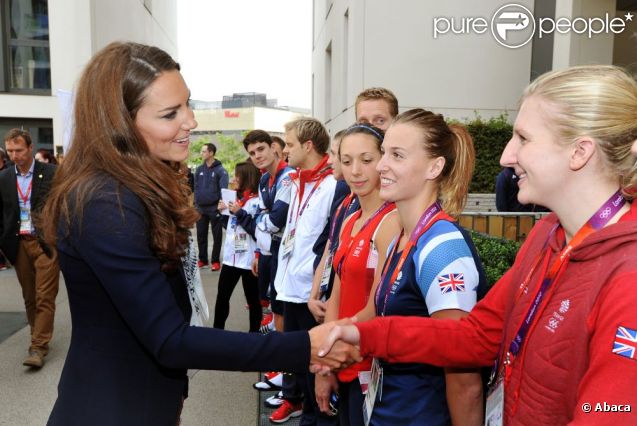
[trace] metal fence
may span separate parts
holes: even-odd
[[[466,229],[473,230],[481,233],[514,241],[523,242],[534,225],[539,220],[549,213],[538,213],[532,212],[528,213],[512,212],[476,212],[464,211],[458,218],[459,224]]]

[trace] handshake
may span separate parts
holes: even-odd
[[[332,371],[337,371],[363,359],[360,353],[359,342],[360,344],[360,335],[357,327],[352,324],[356,321],[356,317],[325,323],[316,327],[312,328],[309,332],[311,343],[311,348],[310,371],[316,374],[326,375]]]

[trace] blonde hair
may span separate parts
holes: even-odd
[[[636,196],[637,178],[637,165],[630,151],[633,143],[637,138],[637,81],[622,68],[608,65],[596,65],[594,66],[578,66],[547,73],[539,77],[526,88],[522,97],[522,101],[531,96],[538,96],[555,106],[560,112],[551,119],[559,137],[566,143],[570,143],[584,136],[594,137],[601,150],[605,171],[618,179],[628,199],[632,199]]]
[[[303,143],[311,140],[315,149],[319,154],[323,155],[328,151],[330,139],[328,132],[320,121],[314,118],[308,117],[301,117],[286,123],[284,126],[286,132],[294,130],[299,141]]]
[[[438,178],[439,190],[439,195],[444,211],[453,217],[460,214],[464,207],[475,164],[475,151],[472,139],[465,127],[459,124],[448,125],[441,114],[437,114],[423,109],[417,108],[402,113],[397,116],[392,124],[409,124],[421,130],[424,148],[430,158],[444,157],[445,161],[443,169]]]
[[[355,113],[358,117],[357,109],[360,102],[368,100],[383,100],[388,104],[389,108],[390,114],[392,118],[398,115],[398,101],[396,97],[393,92],[388,89],[381,87],[372,87],[366,89],[360,93],[358,95],[355,102]]]

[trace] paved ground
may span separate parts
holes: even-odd
[[[0,343],[0,425],[23,426],[40,426],[45,424],[57,394],[57,385],[70,339],[70,317],[64,284],[61,282],[58,298],[54,337],[44,368],[39,371],[32,371],[22,365],[29,342],[28,328],[23,327]],[[191,380],[189,395],[182,414],[183,426],[204,425],[257,425],[257,396],[251,385],[257,378],[257,373],[237,373],[206,371],[198,371]],[[0,271],[0,313],[14,313],[5,316],[0,328],[11,328],[11,324],[19,323],[21,319],[26,325],[26,317],[19,314],[24,312],[20,289],[14,270]],[[245,308],[245,300],[240,284],[235,291],[231,303],[231,312],[227,324],[227,329],[248,331],[248,313]],[[202,269],[203,282],[212,316],[219,273]]]

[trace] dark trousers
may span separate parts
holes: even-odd
[[[278,300],[277,299],[277,293],[274,284],[275,279],[278,266],[278,255],[280,247],[280,241],[273,238],[271,246],[271,254],[272,252],[271,260],[269,296],[271,307],[272,313],[279,315],[283,315],[284,313],[283,302]]]
[[[197,238],[199,253],[199,260],[205,263],[208,262],[207,252],[208,242],[208,229],[210,224],[212,230],[213,242],[211,261],[213,263],[220,262],[220,253],[222,245],[222,227],[220,217],[220,215],[217,210],[204,210],[198,209],[202,216],[196,225],[197,231]]]
[[[364,426],[363,413],[363,405],[365,396],[362,393],[361,386],[358,377],[351,382],[345,383],[339,382],[339,413],[338,415],[341,426]]]
[[[243,269],[223,264],[219,276],[217,297],[215,305],[214,328],[224,329],[226,321],[228,317],[230,308],[229,302],[235,287],[241,278],[245,297],[249,307],[249,332],[258,332],[260,325],[262,315],[260,302],[258,292],[258,286],[257,279],[250,270]]]
[[[303,413],[299,423],[301,425],[334,425],[338,424],[338,416],[329,416],[321,413],[316,402],[314,375],[309,373],[284,375],[282,390],[284,398],[294,403],[302,400],[303,404]],[[307,303],[299,303],[283,302],[284,331],[291,331],[308,330],[317,325],[317,324],[308,308]]]
[[[272,260],[272,255],[266,255],[260,254],[258,262],[258,286],[259,296],[260,300],[270,300],[270,284],[271,280]]]

